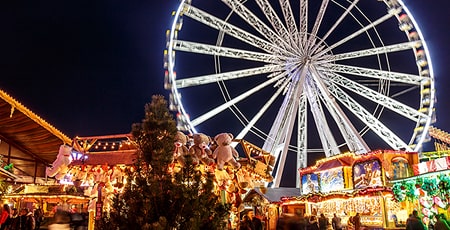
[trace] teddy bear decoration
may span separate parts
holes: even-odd
[[[210,137],[202,133],[195,133],[197,134],[193,134],[193,143],[194,143],[189,149],[189,154],[193,156],[193,158],[195,158],[197,162],[201,162],[206,165],[210,166],[214,165],[215,161],[212,158],[212,152],[209,147],[210,141]]]
[[[236,169],[241,167],[240,163],[235,160],[239,157],[238,153],[235,149],[231,144],[232,141],[234,137],[231,133],[220,133],[220,134],[215,135],[214,140],[217,145],[213,153],[213,159],[216,159],[217,169],[219,170],[223,170],[225,164],[229,164]]]

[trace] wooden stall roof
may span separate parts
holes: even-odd
[[[2,90],[0,90],[0,139],[20,151],[26,154],[27,157],[14,157],[14,153],[11,154],[14,164],[23,165],[29,164],[30,160],[31,159],[44,165],[50,165],[56,158],[60,145],[65,144],[71,145],[72,140],[60,131],[42,119],[8,94]],[[29,173],[27,169],[25,174],[33,175],[34,167],[30,167],[31,169]],[[9,154],[2,151],[0,154],[2,154],[5,162],[5,155]],[[25,167],[21,169],[23,171]]]
[[[2,168],[0,168],[0,177],[8,178],[14,180],[18,178],[17,176],[10,172]]]
[[[104,164],[111,165],[116,165],[121,164],[126,165],[130,165],[134,164],[137,157],[136,150],[134,149],[130,149],[132,150],[113,151],[109,152],[95,153],[89,153],[85,154],[86,158],[84,161],[80,160],[76,160],[72,161],[71,165],[75,166],[76,165],[106,165]]]

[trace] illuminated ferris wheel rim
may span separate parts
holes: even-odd
[[[233,106],[236,100],[231,99],[228,103],[213,109],[208,113],[198,118],[191,120],[181,100],[179,89],[191,84],[192,86],[231,79],[255,73],[277,73],[286,68],[287,64],[302,68],[291,68],[290,71],[296,73],[296,83],[314,80],[320,82],[320,78],[314,79],[314,75],[323,76],[334,79],[333,83],[339,82],[351,88],[359,85],[353,85],[335,73],[355,72],[365,76],[372,75],[389,81],[420,85],[421,91],[426,91],[427,101],[425,105],[425,96],[421,94],[420,106],[417,110],[420,114],[405,110],[400,110],[399,114],[407,113],[411,116],[416,116],[417,124],[409,145],[399,145],[393,144],[393,148],[403,148],[410,151],[419,151],[427,135],[425,134],[433,120],[435,92],[432,66],[426,43],[418,26],[412,15],[402,1],[384,1],[389,8],[388,13],[382,18],[361,29],[358,33],[363,33],[371,28],[375,29],[376,23],[381,23],[394,15],[398,20],[409,40],[408,42],[385,46],[354,52],[331,54],[333,48],[352,39],[352,36],[348,36],[346,41],[342,40],[336,43],[320,47],[315,43],[309,47],[305,44],[294,45],[282,42],[280,46],[273,45],[255,35],[242,30],[238,27],[225,21],[218,19],[191,5],[191,1],[183,0],[174,15],[174,20],[168,36],[167,51],[165,52],[168,83],[171,93],[171,101],[177,109],[188,130],[193,133],[197,132],[195,126],[208,119],[220,110]],[[249,69],[245,71],[238,71],[226,73],[218,73],[207,76],[193,77],[187,80],[177,80],[174,68],[174,50],[207,54],[214,56],[236,57],[237,54],[247,60],[265,61],[267,65],[259,68]],[[177,33],[181,29],[182,15],[192,18],[210,27],[214,27],[214,23],[223,26],[226,34],[234,37],[247,36],[239,38],[259,43],[255,46],[266,52],[253,52],[225,47],[177,40]],[[415,75],[391,72],[387,73],[380,70],[358,68],[354,66],[347,66],[331,63],[332,61],[372,54],[381,55],[407,48],[415,51],[419,74]],[[252,16],[241,2],[230,0],[222,0],[237,14]],[[283,41],[280,37],[284,34],[280,32],[276,33],[256,23],[256,27],[264,30],[277,41]],[[270,2],[261,0],[257,0],[262,8],[266,7],[266,12],[270,13]],[[320,91],[319,87],[328,88],[329,93],[334,84],[325,84],[322,80],[322,85],[316,84],[316,90]],[[293,80],[292,76],[286,77],[280,74],[278,80],[285,78],[290,80],[283,83],[287,84]],[[325,63],[333,71],[327,71],[321,63]],[[314,35],[315,31],[308,31],[302,34]],[[352,2],[352,6],[357,9],[357,0]],[[289,0],[281,1],[288,5],[282,7],[289,7]],[[304,41],[318,39],[311,36]],[[277,80],[268,80],[270,84],[274,84]],[[274,146],[281,143],[274,143],[271,148],[275,151]],[[321,8],[328,2],[323,0]],[[305,48],[312,48],[315,53]],[[214,79],[208,82],[207,77]],[[299,2],[306,3],[309,1],[304,0]],[[241,134],[236,138],[244,138]],[[364,148],[364,143],[358,146]],[[292,94],[299,93],[292,90]],[[202,20],[208,18],[208,22]],[[333,92],[340,94],[338,90]],[[411,38],[414,33],[415,39]],[[293,62],[292,56],[296,57]],[[390,79],[387,75],[392,75]],[[377,97],[381,95],[373,94]],[[380,129],[384,128],[374,127]]]

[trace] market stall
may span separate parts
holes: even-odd
[[[81,188],[84,195],[90,199],[87,208],[89,213],[90,225],[89,229],[93,229],[93,221],[100,218],[103,212],[108,212],[111,206],[114,195],[121,193],[127,181],[126,170],[133,170],[136,157],[137,148],[130,139],[131,135],[113,135],[109,136],[87,137],[78,137],[73,140],[73,146],[62,145],[52,168],[47,169],[48,176],[57,179],[60,184]],[[183,156],[190,155],[195,161],[196,170],[206,173],[213,173],[215,177],[215,191],[223,203],[229,203],[233,208],[231,213],[239,218],[239,212],[243,209],[242,198],[247,192],[255,187],[263,186],[272,180],[271,172],[274,162],[274,157],[256,146],[244,140],[229,140],[237,143],[237,149],[244,153],[229,162],[220,162],[221,157],[212,158],[212,150],[217,147],[208,142],[212,139],[203,134],[195,134],[191,136],[178,132],[174,148],[174,160],[170,167],[170,172],[179,171],[184,165]],[[230,137],[227,133],[222,136]]]
[[[278,218],[281,213],[294,213],[300,210],[305,210],[305,204],[303,203],[292,204],[288,206],[284,206],[283,205],[284,201],[292,197],[296,197],[300,196],[300,192],[298,188],[276,188],[256,187],[247,193],[243,199],[243,204],[249,209],[255,210],[255,214],[262,219],[266,229],[271,230],[275,230]],[[285,208],[283,211],[283,207]]]
[[[412,165],[418,163],[418,157],[416,153],[388,150],[379,150],[361,155],[356,155],[351,153],[347,153],[324,159],[318,161],[314,166],[299,170],[301,181],[301,196],[286,201],[285,205],[294,204],[300,202],[306,203],[305,212],[308,215],[317,215],[324,213],[330,220],[335,212],[341,218],[345,224],[349,217],[359,213],[361,217],[361,221],[362,225],[370,228],[390,228],[400,227],[399,216],[403,217],[402,208],[405,208],[394,202],[392,195],[392,187],[388,180],[401,178],[405,178],[413,174]]]
[[[84,213],[87,214],[87,209],[90,199],[90,198],[84,195],[82,190],[72,185],[62,185],[58,184],[52,185],[41,185],[30,184],[26,185],[21,185],[17,187],[9,193],[4,195],[2,198],[3,203],[9,204],[10,207],[20,209],[26,208],[31,211],[38,209],[42,210],[41,226],[46,226],[50,220],[58,210],[64,210],[74,214],[79,214],[80,216]]]

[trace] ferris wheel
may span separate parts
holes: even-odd
[[[277,161],[273,186],[279,188],[282,175],[296,174],[298,187],[299,180],[297,171],[284,172],[285,166],[295,155],[296,169],[307,167],[308,156],[320,154],[329,157],[348,151],[360,154],[383,148],[420,152],[423,144],[429,138],[427,130],[435,120],[435,89],[431,62],[426,44],[415,20],[405,4],[400,0],[325,0],[319,1],[297,0],[213,0],[203,1],[181,0],[177,10],[173,12],[173,23],[167,34],[167,48],[164,54],[165,88],[170,90],[170,108],[178,112],[177,119],[179,128],[193,133],[209,130],[232,132],[236,139],[245,139],[261,145],[262,149],[273,154]]]

